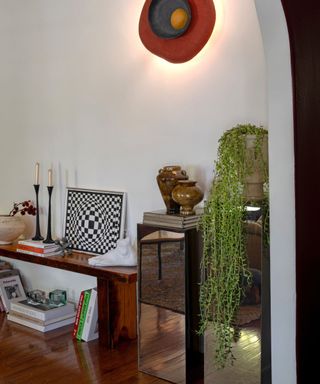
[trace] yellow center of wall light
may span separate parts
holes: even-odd
[[[189,20],[189,17],[186,11],[182,8],[177,8],[172,12],[170,20],[171,25],[175,30],[179,30],[184,28]]]

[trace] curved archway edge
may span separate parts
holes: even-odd
[[[320,212],[320,185],[319,181],[320,169],[320,153],[319,149],[320,139],[320,110],[319,106],[320,96],[320,54],[318,37],[320,33],[320,6],[318,2],[308,0],[302,3],[296,0],[282,0],[287,22],[290,42],[293,90],[294,124],[295,173],[296,219],[296,292],[297,296],[296,305],[296,340],[297,378],[299,384],[305,383],[308,377],[313,377],[318,371],[314,352],[318,345],[318,317],[317,292],[319,292],[318,277],[320,262],[317,249],[317,242],[319,230],[318,219]]]
[[[318,220],[320,209],[320,184],[318,180],[320,173],[320,110],[319,106],[320,98],[320,52],[318,40],[320,33],[320,4],[312,0],[306,0],[303,4],[297,0],[278,0],[284,11],[288,31],[290,46],[292,93],[293,127],[295,217],[295,262],[294,266],[295,278],[292,295],[296,294],[295,298],[295,335],[296,362],[296,378],[298,384],[302,384],[317,374],[316,354],[311,351],[317,351],[318,341],[318,334],[317,330],[318,316],[317,292],[319,292],[318,277],[320,260],[317,248],[317,241],[319,229]],[[263,10],[269,8],[260,1],[256,0],[259,18],[264,20]],[[294,378],[287,372],[282,374],[284,380],[275,382],[290,383],[295,382]],[[276,74],[268,72],[268,83],[274,81],[270,78]],[[272,327],[273,339],[277,331]],[[274,45],[277,37],[274,32]],[[276,274],[271,271],[272,279]],[[285,354],[279,355],[284,360]],[[272,247],[271,249],[271,264],[272,262]]]

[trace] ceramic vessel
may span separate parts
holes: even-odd
[[[0,244],[10,244],[15,240],[24,232],[25,228],[25,224],[20,216],[19,216],[0,215]]]
[[[180,166],[165,166],[160,169],[156,179],[163,199],[167,209],[167,214],[175,214],[179,213],[180,209],[180,205],[172,199],[172,192],[175,187],[180,180],[187,180],[188,178],[186,171],[182,170]]]
[[[184,216],[195,215],[194,207],[202,200],[204,195],[201,189],[196,185],[196,181],[190,180],[183,180],[178,182],[177,186],[173,189],[172,196],[174,201],[181,205],[180,214]]]
[[[256,144],[256,135],[246,135],[246,162],[248,167],[251,171],[249,175],[245,177],[244,184],[244,196],[246,200],[251,201],[261,201],[264,197],[264,193],[263,186],[266,181],[266,177],[267,169],[262,165],[264,164],[268,165],[268,136],[266,135],[263,137],[261,150],[262,158],[256,158],[255,148]]]

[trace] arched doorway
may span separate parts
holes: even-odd
[[[288,132],[289,119],[293,119],[294,159],[295,221],[295,243],[292,231],[287,238],[281,229],[280,233],[284,237],[271,251],[272,340],[273,365],[273,378],[276,383],[295,383],[295,366],[298,383],[305,383],[307,377],[316,375],[316,366],[313,352],[317,345],[317,303],[316,298],[319,261],[315,240],[318,233],[317,218],[320,211],[318,198],[320,186],[318,179],[320,164],[319,153],[320,133],[319,129],[320,117],[319,103],[320,99],[320,52],[318,42],[320,27],[320,4],[311,0],[302,3],[295,0],[269,1],[255,0],[263,34],[268,65],[270,137],[271,141],[271,154],[281,160],[281,149],[276,141],[277,135],[272,124],[278,125],[281,120],[286,124],[282,127]],[[277,217],[284,214],[292,204],[293,197],[288,182],[274,189],[281,193],[270,197],[274,215],[274,232],[278,231]],[[293,93],[291,111],[288,98],[290,92],[287,78],[285,86],[282,76],[287,77],[291,67],[281,74],[291,56],[292,89]],[[286,52],[285,32],[290,40],[290,53]],[[288,32],[284,31],[283,9],[285,14]],[[288,307],[280,309],[286,295]],[[291,145],[292,134],[288,133],[287,147]],[[285,165],[290,165],[290,156],[284,156]],[[281,186],[289,193],[287,199],[283,199],[284,195]],[[288,227],[292,229],[292,214],[287,223]],[[272,242],[279,233],[271,234]],[[282,87],[274,83],[278,80],[282,83]],[[288,148],[283,146],[282,150],[287,153]],[[290,166],[287,173],[294,171]],[[272,144],[274,131],[274,147]]]

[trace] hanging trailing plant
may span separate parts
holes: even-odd
[[[245,184],[246,178],[255,172],[257,165],[263,169],[265,186],[268,181],[267,162],[263,155],[263,141],[267,134],[265,129],[248,124],[237,126],[225,132],[219,141],[218,157],[216,163],[215,176],[200,224],[203,236],[203,254],[201,265],[203,280],[200,287],[200,333],[204,333],[209,324],[213,325],[216,367],[222,368],[229,362],[233,363],[232,342],[234,341],[235,333],[234,323],[245,289],[244,282],[250,283],[251,276],[246,257],[244,224],[248,202],[244,196],[247,188]],[[254,147],[248,157],[246,138],[249,135],[255,135]]]

